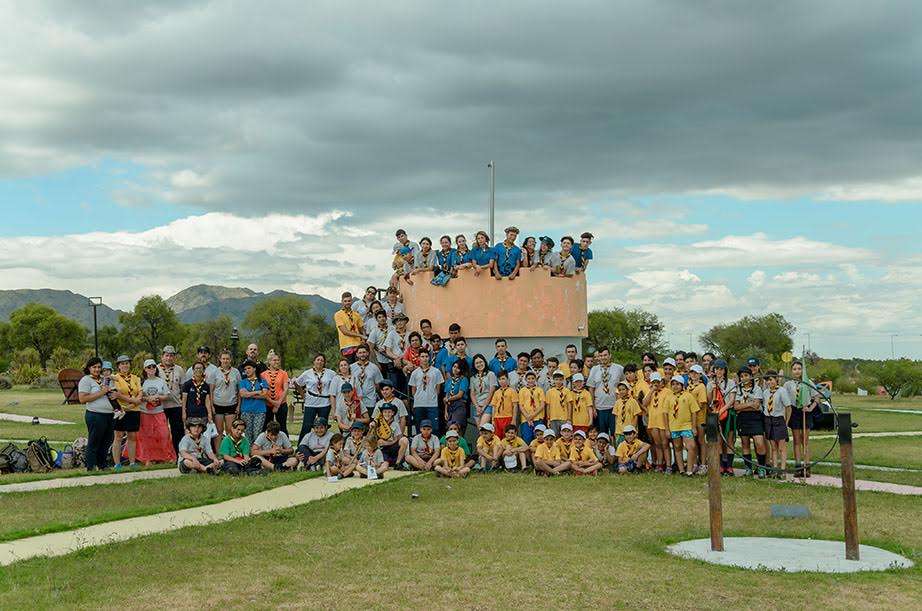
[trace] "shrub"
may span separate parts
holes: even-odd
[[[16,385],[30,385],[43,376],[43,370],[38,364],[24,364],[17,367],[13,368],[11,372],[12,376],[12,383]]]
[[[58,389],[60,386],[56,375],[42,375],[30,384],[30,388],[37,389]]]
[[[0,375],[0,390],[7,390],[11,389],[13,385],[11,378],[7,375]]]

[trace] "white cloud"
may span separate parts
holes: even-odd
[[[756,270],[749,275],[747,280],[752,288],[759,288],[763,286],[765,282],[766,277],[766,273],[761,270]]]
[[[905,178],[884,182],[869,182],[846,185],[839,185],[831,186],[820,195],[817,199],[832,201],[869,201],[899,203],[903,202],[922,203],[922,176],[911,176]]]

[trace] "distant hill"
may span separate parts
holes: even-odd
[[[284,296],[293,296],[301,298],[311,303],[314,312],[319,314],[330,320],[340,305],[316,294],[304,295],[278,290],[267,293],[256,292],[245,288],[231,288],[207,285],[197,285],[186,289],[168,298],[165,302],[176,311],[181,321],[187,323],[198,322],[226,314],[232,318],[236,323],[240,323],[251,308],[258,303],[268,298]]]
[[[15,310],[30,303],[37,303],[49,306],[62,315],[78,322],[89,330],[93,329],[93,310],[89,306],[87,297],[67,290],[45,289],[17,289],[13,290],[0,290],[0,320],[7,321],[11,313]],[[99,327],[107,325],[118,325],[118,311],[106,305],[97,308],[97,318]]]

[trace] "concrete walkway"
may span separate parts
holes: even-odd
[[[30,423],[34,422],[32,416],[5,413],[0,413],[0,420],[13,421],[13,422]],[[39,424],[42,425],[46,424],[59,425],[69,425],[76,424],[73,422],[51,419],[39,418]]]
[[[0,485],[0,494],[18,492],[23,492],[111,484],[120,484],[138,481],[177,477],[181,475],[177,468],[142,471],[127,471],[120,473],[112,473],[101,475],[95,475],[75,476],[63,478],[52,478],[34,481]]]
[[[223,522],[238,518],[290,507],[329,497],[344,491],[389,481],[412,473],[395,471],[386,473],[386,479],[373,481],[351,478],[332,483],[321,477],[314,478],[246,496],[210,505],[115,521],[64,532],[37,536],[0,544],[0,566],[6,566],[19,561],[37,557],[65,555],[86,548],[118,542],[148,535],[173,531],[181,528]]]
[[[856,491],[866,491],[885,492],[902,495],[922,495],[922,487],[891,483],[866,480],[855,480]],[[832,487],[841,488],[842,483],[840,478],[832,476],[814,474],[805,480],[801,478],[793,478],[786,480],[791,483],[806,483],[807,485]]]
[[[922,431],[900,431],[896,432],[881,432],[859,433],[853,433],[853,438],[881,438],[890,437],[913,436],[922,436]],[[820,435],[811,435],[810,439],[814,440],[833,439],[837,437],[837,434],[822,434]]]

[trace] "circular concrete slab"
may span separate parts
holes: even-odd
[[[725,552],[711,552],[709,539],[699,539],[677,543],[666,547],[670,553],[688,559],[696,559],[715,564],[744,568],[790,572],[809,572],[842,573],[865,571],[880,571],[896,568],[911,568],[914,562],[904,557],[873,546],[859,545],[860,561],[845,560],[845,543],[840,541],[751,537],[739,537],[724,539]]]

